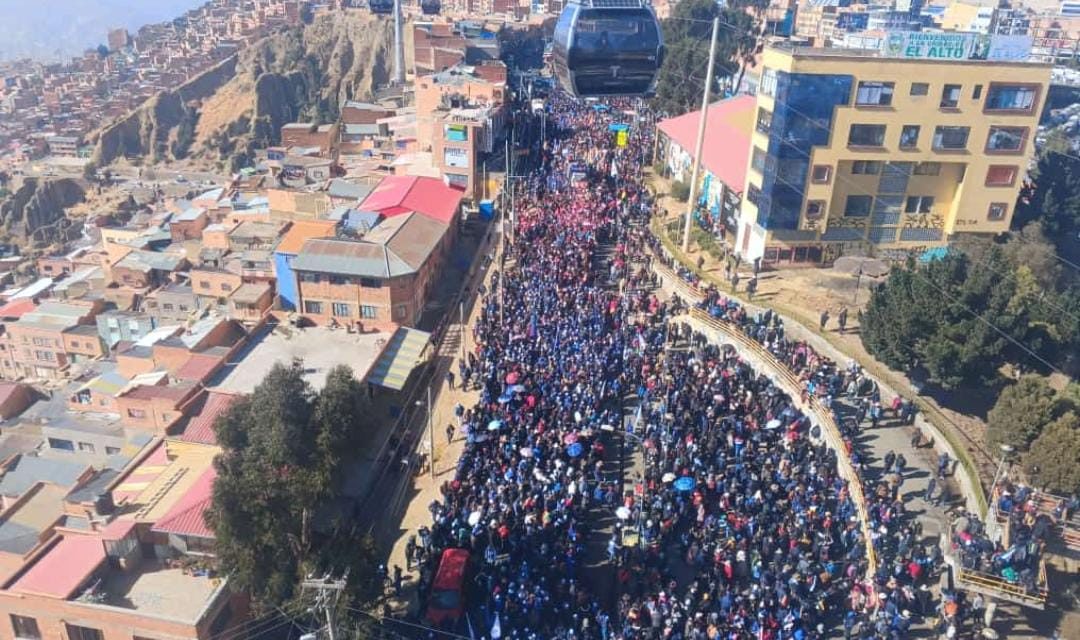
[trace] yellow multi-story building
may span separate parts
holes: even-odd
[[[1034,148],[1034,133],[1051,74],[1049,65],[1001,60],[975,60],[968,57],[1018,57],[1016,52],[960,35],[894,37],[884,52],[773,46],[764,50],[756,116],[736,245],[746,259],[761,258],[765,263],[828,262],[847,252],[895,257],[946,244],[957,233],[999,233],[1008,230],[1015,202]],[[926,59],[927,55],[962,57],[966,59]]]

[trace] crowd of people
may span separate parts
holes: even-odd
[[[876,387],[855,367],[840,367],[802,342],[786,338],[781,318],[768,312],[755,316],[716,290],[708,290],[701,307],[714,317],[733,323],[788,367],[804,387],[804,398],[793,399],[730,346],[716,344],[677,318],[680,302],[657,298],[647,265],[656,248],[647,228],[654,201],[639,179],[651,133],[632,128],[628,145],[618,147],[608,125],[633,117],[629,103],[587,104],[556,95],[547,101],[547,140],[530,139],[537,161],[516,184],[512,235],[485,296],[462,382],[479,388],[480,401],[458,414],[468,441],[454,478],[442,486],[442,499],[430,505],[433,521],[414,553],[421,561],[421,600],[426,596],[443,549],[467,548],[475,566],[467,622],[486,637],[580,639],[723,639],[904,638],[917,619],[941,614],[928,589],[941,562],[936,545],[923,545],[918,524],[906,515],[901,494],[906,468],[902,456],[871,464],[855,443],[862,420],[882,411]],[[838,453],[801,407],[811,395],[836,412],[848,458],[854,462],[867,503],[868,527],[863,527],[848,481],[840,476]],[[633,448],[641,464],[624,478],[622,449]],[[861,416],[840,420],[839,399]],[[868,544],[877,558],[876,572],[868,571]],[[906,420],[911,410],[900,404],[891,409]]]

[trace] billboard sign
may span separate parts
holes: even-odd
[[[1023,61],[1028,59],[1032,45],[1031,36],[1001,35],[992,35],[963,32],[928,32],[892,31],[883,41],[882,50],[884,57],[935,60],[978,60]]]

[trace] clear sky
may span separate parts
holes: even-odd
[[[69,58],[106,41],[108,29],[123,26],[133,31],[144,24],[172,19],[189,9],[202,5],[206,0],[0,0],[0,60],[29,57],[52,61]]]

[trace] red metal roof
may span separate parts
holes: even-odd
[[[12,591],[36,594],[63,599],[70,598],[98,567],[106,556],[102,539],[96,536],[70,535],[64,537],[25,572],[11,588]]]
[[[710,173],[732,190],[741,193],[744,189],[751,144],[751,130],[756,104],[755,96],[740,95],[713,103],[709,108],[703,151],[702,164]],[[658,122],[657,126],[689,154],[693,155],[701,111],[699,110]]]
[[[399,215],[414,211],[447,224],[451,223],[463,197],[462,192],[447,186],[439,179],[427,177],[407,176],[388,176],[382,180],[361,204],[358,208],[365,211],[375,211],[387,217]]]
[[[217,417],[229,408],[240,397],[235,394],[212,391],[207,393],[202,406],[198,414],[192,416],[185,429],[179,436],[180,440],[205,444],[217,444],[215,432],[213,427]]]
[[[35,309],[36,305],[32,299],[28,298],[19,298],[0,306],[0,318],[9,318],[18,319],[23,315]]]
[[[208,467],[204,472],[172,508],[154,524],[152,530],[156,532],[204,538],[214,538],[214,533],[206,524],[204,516],[212,501],[214,481],[217,473],[213,467]]]
[[[204,382],[211,377],[223,363],[224,359],[224,355],[207,354],[200,353],[192,354],[177,370],[174,377],[179,380],[183,380],[197,382]]]

